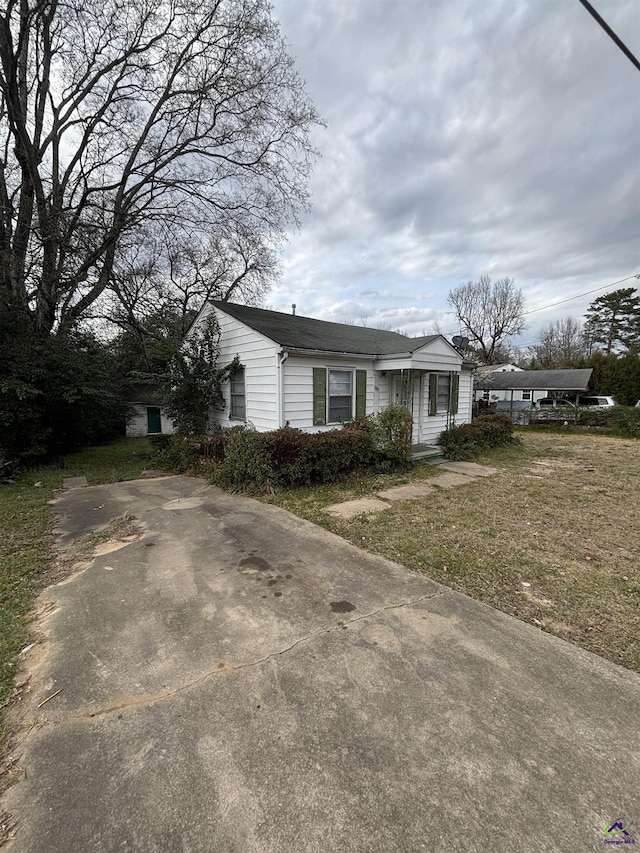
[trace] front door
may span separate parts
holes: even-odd
[[[159,407],[147,407],[148,434],[157,434],[161,433],[161,416]]]
[[[395,405],[403,405],[411,411],[413,416],[412,443],[417,444],[420,440],[419,434],[420,418],[420,399],[421,377],[419,372],[411,370],[392,377],[392,400]]]

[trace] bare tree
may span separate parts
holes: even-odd
[[[448,302],[455,311],[456,317],[470,339],[470,345],[486,365],[496,363],[498,348],[502,346],[512,337],[521,333],[525,326],[524,315],[524,298],[520,289],[515,288],[513,279],[505,278],[492,282],[489,276],[483,274],[477,282],[470,281],[452,290],[448,296]]]
[[[12,302],[25,308],[39,334],[71,328],[121,275],[121,259],[140,254],[140,236],[154,222],[173,235],[175,243],[208,245],[210,263],[228,289],[249,287],[250,272],[264,262],[264,238],[280,234],[306,202],[306,182],[313,156],[308,133],[317,119],[265,0],[112,0],[88,4],[72,0],[5,0],[0,16],[0,303]],[[244,274],[222,269],[227,261],[221,255],[214,261],[216,239],[228,246],[235,236],[240,239],[239,256],[247,249]],[[150,252],[142,266],[158,262]],[[183,281],[182,273],[174,270],[176,281]]]
[[[570,368],[588,355],[587,346],[584,340],[582,323],[574,318],[568,317],[559,320],[550,322],[540,330],[538,342],[529,349],[529,354],[536,367],[543,369],[557,369]]]
[[[183,337],[199,308],[209,299],[231,300],[253,305],[260,304],[277,277],[279,266],[274,247],[261,235],[237,226],[214,236],[204,244],[178,239],[170,233],[155,234],[148,229],[144,239],[116,258],[106,299],[97,300],[93,316],[108,320],[122,328],[143,329],[148,316],[156,316],[161,308],[170,314],[180,326]]]

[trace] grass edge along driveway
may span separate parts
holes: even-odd
[[[0,627],[0,712],[12,695],[20,650],[32,640],[30,614],[36,594],[49,583],[52,549],[52,515],[50,503],[55,490],[61,488],[65,477],[86,476],[91,485],[135,478],[148,466],[150,451],[147,439],[124,439],[109,445],[90,449],[64,457],[63,461],[26,472],[8,483],[0,483]],[[0,751],[7,734],[0,719]]]

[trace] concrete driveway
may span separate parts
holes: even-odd
[[[7,792],[3,805],[17,827],[10,853],[83,853],[127,851],[160,853],[322,851],[600,851],[611,840],[602,830],[618,820],[640,842],[640,677],[390,562],[365,554],[339,538],[285,512],[181,476],[79,489],[62,494],[57,503],[62,545],[124,513],[137,517],[144,529],[140,538],[94,559],[85,570],[46,591],[40,602],[44,642],[26,656],[33,689],[18,706],[25,739],[16,754],[23,777]],[[36,705],[61,690],[38,710]]]

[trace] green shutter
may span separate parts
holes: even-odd
[[[451,376],[450,393],[450,414],[455,416],[458,412],[459,396],[459,380],[460,376],[456,373]]]
[[[366,378],[367,374],[366,370],[356,370],[356,395],[355,414],[356,418],[365,417],[366,411]]]
[[[326,403],[327,381],[327,374],[325,368],[313,368],[313,425],[322,425],[326,424]]]
[[[437,413],[437,399],[438,379],[438,375],[432,372],[429,376],[429,416],[435,416]]]

